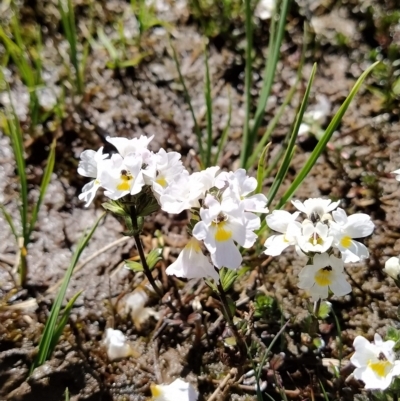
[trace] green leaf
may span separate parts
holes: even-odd
[[[203,148],[202,137],[201,131],[196,118],[189,93],[183,76],[180,67],[176,51],[174,47],[170,41],[170,45],[173,53],[173,57],[177,70],[179,77],[180,82],[183,88],[184,96],[189,108],[192,118],[194,125],[195,132],[197,139],[199,150],[200,160],[202,167],[204,166],[205,156]]]
[[[124,267],[129,269],[135,272],[140,272],[144,271],[143,265],[139,262],[129,260],[125,260],[125,264]]]
[[[2,212],[6,220],[9,225],[13,235],[14,235],[15,239],[18,244],[18,240],[19,236],[16,230],[11,216],[6,210],[4,206],[5,205],[0,204],[0,209]]]
[[[359,78],[356,82],[350,93],[341,106],[325,131],[323,136],[318,143],[311,154],[307,162],[303,167],[289,188],[285,193],[279,203],[277,209],[281,209],[293,195],[310,171],[325,148],[335,130],[338,126],[343,116],[347,110],[354,97],[360,88],[363,82],[368,75],[380,62],[378,61],[369,67]]]
[[[153,270],[156,264],[161,260],[162,260],[162,248],[155,248],[157,249],[153,249],[146,257],[146,261],[148,266],[150,270]]]
[[[125,210],[123,206],[120,202],[112,200],[109,200],[109,201],[102,203],[102,207],[106,210],[118,216],[127,217],[129,217],[129,215]]]
[[[11,95],[10,98],[10,102],[12,106],[12,111],[11,113],[7,111],[6,115],[7,123],[7,133],[10,137],[14,155],[17,166],[17,170],[20,186],[20,200],[21,204],[19,208],[23,235],[25,246],[29,243],[28,213],[28,187],[27,182],[25,158],[24,154],[23,137],[19,121],[11,101]]]
[[[48,353],[48,357],[50,357],[54,350],[58,342],[59,338],[60,338],[67,323],[70,315],[70,313],[77,299],[81,294],[84,290],[81,290],[71,298],[71,299],[67,304],[64,309],[60,318],[59,319],[52,338]]]
[[[51,355],[50,351],[53,344],[53,339],[57,329],[57,324],[60,314],[61,307],[71,278],[74,270],[82,253],[99,224],[106,214],[104,213],[97,221],[89,232],[83,235],[76,247],[75,251],[70,264],[66,272],[61,286],[57,295],[50,313],[45,325],[43,333],[38,346],[38,353],[31,367],[30,372],[30,375],[36,367],[42,365]]]
[[[317,66],[315,62],[312,70],[307,86],[299,111],[296,116],[296,118],[294,126],[283,160],[279,169],[272,184],[267,197],[268,201],[267,206],[271,204],[275,197],[284,179],[285,178],[295,151],[295,145],[297,137],[298,132],[303,119],[304,114],[307,107],[310,92],[315,75]]]
[[[207,128],[207,144],[206,153],[205,168],[210,167],[211,163],[212,136],[212,109],[211,86],[210,74],[209,70],[208,55],[207,49],[205,49],[205,68],[206,72],[205,83],[205,98],[206,106]]]
[[[54,139],[50,147],[50,151],[48,157],[46,167],[42,179],[38,200],[33,209],[29,226],[28,235],[29,239],[36,223],[39,211],[51,179],[51,175],[54,169],[55,160],[55,156],[56,140]]]
[[[271,143],[268,143],[261,154],[258,162],[257,175],[257,187],[255,191],[255,193],[261,193],[262,191],[262,187],[267,163],[266,165],[267,154],[268,154]]]
[[[320,305],[320,307],[318,311],[318,318],[322,319],[326,319],[329,315],[332,309],[332,305],[330,302],[326,301],[322,301]]]
[[[236,270],[230,269],[224,267],[219,270],[220,280],[224,292],[228,291],[234,283],[236,279],[238,276],[238,274]]]

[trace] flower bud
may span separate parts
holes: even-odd
[[[397,257],[391,257],[386,261],[385,266],[383,270],[386,274],[395,280],[399,280],[400,268],[400,259]]]

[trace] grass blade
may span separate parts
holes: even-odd
[[[269,150],[271,143],[270,143],[265,146],[265,147],[259,159],[257,171],[257,186],[255,192],[256,193],[261,193],[262,189],[262,186],[265,175],[266,165],[266,156]]]
[[[13,151],[17,166],[17,171],[20,184],[20,201],[21,203],[19,208],[20,212],[22,229],[22,235],[24,239],[24,245],[26,246],[29,241],[28,228],[28,190],[24,152],[23,141],[23,137],[19,121],[12,103],[10,91],[9,94],[12,111],[6,111],[7,129],[9,135],[10,135]]]
[[[243,131],[243,136],[242,149],[240,157],[240,165],[244,168],[248,156],[251,152],[252,145],[249,125],[250,119],[251,98],[252,66],[253,35],[253,13],[251,7],[251,0],[245,0],[245,20],[246,42],[246,54],[245,77],[245,117]]]
[[[278,29],[277,29],[275,37],[275,32],[271,32],[271,36],[273,39],[273,45],[269,49],[270,56],[266,65],[263,84],[257,108],[254,119],[254,123],[250,137],[251,142],[254,143],[258,129],[260,126],[265,113],[265,108],[270,95],[275,76],[277,63],[279,58],[281,45],[285,30],[287,13],[289,8],[290,0],[283,0],[281,6]]]
[[[18,242],[19,235],[18,235],[14,225],[12,219],[11,215],[7,212],[4,206],[5,205],[0,204],[0,209],[4,216],[4,217],[9,225],[13,235],[15,237],[17,244]]]
[[[267,206],[269,206],[272,202],[275,197],[277,192],[285,177],[291,162],[295,149],[295,145],[298,133],[306,108],[307,108],[309,96],[313,82],[315,77],[317,64],[315,63],[312,70],[306,89],[300,108],[297,114],[293,130],[288,144],[286,150],[282,163],[278,171],[272,184],[267,197],[268,201]]]
[[[77,299],[81,294],[84,291],[82,290],[76,294],[72,297],[65,307],[61,317],[58,322],[56,328],[52,337],[52,339],[48,354],[48,357],[50,357],[54,350],[58,342],[59,338],[60,338],[67,323],[70,315],[70,313]]]
[[[303,167],[289,188],[285,193],[279,203],[277,209],[282,208],[285,203],[290,199],[310,171],[325,148],[333,133],[336,129],[354,97],[360,88],[364,80],[369,74],[379,63],[379,61],[371,65],[357,80],[350,93],[337,112],[321,138],[311,154],[307,162]]]
[[[47,161],[46,168],[45,168],[41,184],[38,201],[36,203],[33,209],[29,226],[28,237],[30,237],[36,223],[39,211],[48,187],[54,167],[55,161],[55,151],[56,143],[55,138],[51,145],[50,150]]]
[[[205,82],[205,94],[206,108],[207,130],[207,144],[206,155],[205,168],[210,167],[211,163],[212,136],[212,108],[211,85],[210,74],[209,70],[208,55],[207,49],[205,49],[205,67],[206,73]]]
[[[185,100],[187,103],[191,113],[194,125],[195,133],[196,134],[199,148],[200,160],[203,168],[204,166],[205,157],[204,153],[202,139],[201,131],[196,118],[192,105],[190,96],[186,86],[184,78],[182,74],[176,52],[174,47],[171,42],[170,45],[173,53],[173,57],[177,70],[179,77],[180,82],[183,88]]]
[[[30,369],[30,374],[38,366],[42,365],[50,356],[49,351],[50,351],[54,335],[56,331],[58,318],[67,289],[68,285],[81,254],[87,245],[98,225],[105,215],[105,212],[97,221],[89,232],[89,233],[83,235],[77,246],[69,266],[66,272],[61,286],[54,303],[44,329],[38,348],[38,353],[36,358]]]
[[[302,76],[303,69],[307,47],[308,25],[305,23],[304,28],[303,45],[301,57],[296,77],[294,84],[290,89],[285,98],[282,104],[275,115],[269,123],[266,130],[264,134],[259,141],[254,152],[250,155],[247,161],[246,166],[246,170],[253,166],[259,154],[260,154],[267,143],[273,131],[280,120],[287,106],[291,101],[294,95],[297,91],[297,88]],[[266,176],[269,176],[269,172],[273,170],[272,165],[266,170]]]
[[[232,110],[232,103],[230,89],[229,91],[229,98],[228,115],[228,119],[221,136],[218,142],[218,148],[214,158],[213,165],[217,165],[221,152],[227,140],[231,122]]]

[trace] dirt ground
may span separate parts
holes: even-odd
[[[145,278],[123,268],[123,260],[136,255],[133,240],[122,236],[124,228],[111,214],[102,221],[82,256],[67,292],[67,300],[83,289],[52,359],[27,376],[48,313],[79,238],[103,212],[101,195],[87,210],[77,197],[86,180],[75,172],[82,150],[104,145],[106,135],[121,136],[156,135],[150,148],[180,151],[188,168],[198,169],[192,149],[197,149],[192,120],[173,61],[170,42],[175,46],[198,120],[205,127],[204,76],[204,23],[218,17],[210,12],[201,22],[185,0],[156,0],[156,15],[169,26],[158,25],[144,33],[139,47],[146,56],[137,67],[108,69],[109,53],[98,41],[91,47],[85,73],[85,93],[83,99],[67,99],[65,118],[54,133],[52,129],[52,114],[35,135],[25,137],[31,203],[37,201],[40,180],[52,136],[58,136],[54,172],[28,252],[28,287],[17,288],[12,277],[18,249],[4,219],[0,215],[0,401],[60,401],[67,387],[73,401],[93,400],[142,401],[150,398],[150,382],[168,383],[178,376],[192,383],[200,393],[200,400],[208,400],[214,392],[214,400],[256,400],[251,362],[238,366],[235,354],[223,341],[231,334],[221,318],[219,298],[200,280],[184,281],[165,276],[165,268],[176,258],[185,240],[186,216],[171,216],[161,213],[146,222],[143,240],[148,252],[157,241],[156,229],[165,243],[163,259],[157,267],[158,277],[167,293],[161,302],[153,298],[148,305],[158,313],[139,327],[121,312],[127,297]],[[317,349],[306,333],[307,295],[297,287],[297,275],[306,262],[290,251],[269,260],[265,255],[246,259],[253,268],[238,281],[230,294],[239,305],[237,315],[249,323],[248,342],[257,349],[256,361],[286,321],[290,321],[280,340],[276,342],[261,378],[267,385],[265,398],[303,400],[324,399],[321,382],[329,400],[373,399],[351,375],[349,362],[354,337],[361,334],[371,339],[376,331],[384,335],[389,325],[398,325],[399,289],[381,272],[386,258],[400,254],[400,185],[389,172],[400,168],[399,97],[389,91],[398,71],[390,49],[398,49],[395,58],[400,59],[400,12],[395,22],[396,0],[297,0],[292,2],[276,79],[263,124],[265,129],[293,84],[301,54],[304,21],[310,26],[302,86],[306,84],[313,62],[319,63],[309,108],[316,107],[318,95],[325,95],[332,105],[328,119],[334,115],[360,74],[379,56],[386,62],[366,80],[321,158],[294,197],[329,197],[339,200],[346,211],[369,213],[377,228],[364,242],[370,252],[369,260],[345,267],[353,292],[345,297],[331,299],[340,330],[332,314],[319,325],[323,345]],[[209,38],[209,61],[213,87],[215,144],[227,123],[230,100],[233,110],[228,142],[223,154],[223,168],[237,168],[244,114],[244,24],[239,14],[222,30]],[[60,32],[56,0],[20,4],[20,12],[24,27],[38,22],[42,27],[46,91],[41,94],[44,109],[67,79],[63,59],[66,43]],[[137,36],[138,24],[128,1],[113,0],[93,3],[94,26],[101,26],[110,39],[118,41],[116,21],[122,21],[126,38]],[[9,139],[0,131],[0,200],[18,222],[18,180]],[[102,343],[106,327],[113,327],[124,332],[141,356],[109,363]],[[255,19],[254,96],[260,87],[270,22]],[[6,69],[19,119],[26,121],[28,96],[12,65]],[[302,137],[282,191],[287,188],[316,145],[315,136]],[[297,94],[272,136],[271,155],[275,154],[292,122],[302,93]],[[76,18],[82,36],[89,24],[89,2],[80,0],[76,2]],[[253,316],[255,296],[260,293],[275,299],[273,304],[263,316]],[[329,365],[341,359],[341,373],[337,378]],[[129,55],[135,56],[138,46],[128,44]],[[172,312],[167,303],[168,296],[178,312]],[[0,107],[7,105],[4,93],[0,95]],[[4,24],[8,17],[6,12],[0,19]],[[273,178],[265,181],[266,192]]]

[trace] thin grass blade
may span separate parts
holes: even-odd
[[[262,189],[262,186],[265,175],[267,154],[268,154],[271,143],[270,143],[265,146],[265,147],[259,159],[257,171],[257,186],[255,192],[256,193],[261,193]]]
[[[299,129],[302,122],[305,111],[307,107],[312,84],[314,80],[316,72],[317,64],[315,63],[312,70],[306,89],[303,99],[296,117],[292,133],[288,144],[286,150],[282,163],[278,171],[272,184],[269,192],[267,197],[268,201],[267,207],[271,204],[275,197],[286,175],[292,159],[295,149],[295,145]]]
[[[249,134],[249,141],[246,152],[246,157],[251,155],[257,136],[257,132],[262,122],[265,112],[267,101],[270,95],[276,72],[276,68],[279,58],[281,45],[285,30],[287,13],[289,8],[290,0],[282,0],[278,27],[276,31],[276,36],[273,29],[275,25],[271,24],[271,34],[273,45],[270,41],[268,62],[266,64],[263,83],[259,100],[254,119],[254,123],[250,133]],[[240,165],[245,166],[247,162],[243,161]]]
[[[170,41],[170,45],[173,53],[173,57],[177,70],[179,77],[180,82],[183,88],[185,100],[187,103],[191,113],[194,125],[195,133],[197,137],[198,144],[200,157],[200,162],[204,168],[205,156],[203,148],[201,131],[196,118],[189,93],[187,89],[183,75],[182,75],[176,51],[174,47]]]
[[[205,68],[206,72],[205,83],[205,96],[206,108],[207,130],[207,142],[206,155],[205,168],[210,167],[211,163],[212,138],[212,105],[211,88],[211,84],[209,68],[208,55],[207,49],[205,49]]]
[[[275,115],[269,123],[266,130],[264,134],[259,141],[254,151],[249,157],[245,168],[248,169],[253,166],[258,156],[262,151],[264,147],[267,143],[270,137],[276,126],[280,120],[286,108],[291,101],[294,95],[297,91],[297,88],[302,76],[303,67],[304,65],[306,52],[307,48],[308,26],[306,23],[304,26],[303,44],[300,62],[297,72],[295,81],[293,85],[287,94],[282,104]],[[271,164],[266,173],[267,177],[273,169]]]
[[[71,311],[76,301],[83,291],[83,289],[76,294],[72,297],[65,307],[55,329],[51,342],[46,360],[50,357],[54,350],[59,340],[68,321],[70,314]]]
[[[50,151],[48,157],[46,167],[43,176],[40,188],[39,197],[33,209],[29,226],[28,237],[30,237],[33,230],[35,226],[38,216],[39,211],[41,206],[49,184],[50,182],[52,173],[54,169],[55,159],[55,154],[56,140],[54,139],[50,147]]]
[[[311,154],[307,162],[303,167],[289,188],[285,193],[279,203],[277,209],[282,208],[285,203],[290,199],[316,162],[318,158],[322,153],[330,139],[334,131],[335,131],[353,99],[364,81],[369,74],[380,62],[378,61],[371,65],[357,80],[350,93],[337,112],[321,138]]]
[[[18,241],[19,235],[18,235],[16,230],[11,216],[6,210],[4,206],[5,205],[0,204],[0,209],[4,216],[15,238],[17,243],[18,243]]]
[[[252,68],[253,36],[253,14],[251,6],[251,0],[245,0],[245,20],[246,42],[246,51],[245,55],[246,59],[245,72],[245,117],[243,129],[243,133],[242,148],[240,158],[240,163],[241,167],[245,167],[247,158],[251,152],[253,145],[251,141],[251,136],[249,124],[250,123],[251,101]]]
[[[218,142],[218,148],[214,158],[213,165],[217,165],[222,150],[227,140],[230,127],[231,123],[232,109],[232,103],[230,89],[229,92],[229,96],[228,115],[228,119],[221,136]]]
[[[17,171],[20,184],[20,201],[21,203],[19,208],[20,212],[22,229],[22,233],[25,245],[29,242],[28,229],[28,190],[25,159],[24,154],[23,137],[19,121],[12,103],[10,91],[9,93],[11,106],[12,110],[6,112],[7,128],[8,134],[10,135],[13,151],[17,166]]]
[[[36,358],[30,369],[30,374],[38,366],[42,365],[50,355],[49,352],[54,334],[56,330],[58,318],[67,289],[68,285],[81,254],[85,248],[100,222],[107,213],[103,213],[88,233],[83,235],[77,246],[69,266],[64,276],[64,278],[48,318],[38,347],[38,353]]]

